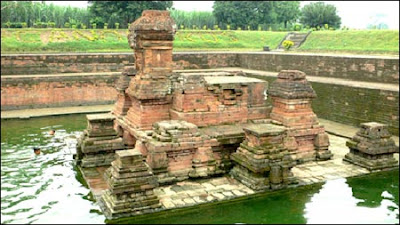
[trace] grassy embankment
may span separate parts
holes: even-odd
[[[1,29],[1,53],[31,53],[54,52],[131,52],[127,39],[128,30],[84,30],[62,29]],[[276,48],[280,41],[286,34],[286,32],[243,31],[192,31],[178,31],[175,36],[174,45],[174,49],[179,51],[188,50],[237,50],[252,51],[256,50],[261,51],[264,45],[268,45],[271,48]]]
[[[40,53],[63,52],[131,52],[126,38],[128,30],[105,30],[53,29],[1,29],[1,53]],[[349,54],[371,54],[398,55],[399,47],[399,31],[387,30],[349,30],[347,31],[321,31],[313,32],[299,49],[291,50],[291,52],[315,52]],[[174,51],[232,50],[237,51],[262,51],[263,46],[268,46],[274,50],[287,32],[251,31],[214,31],[184,30],[177,32],[174,42]]]
[[[311,33],[305,42],[295,51],[308,52],[321,52],[342,53],[365,54],[374,54],[397,55],[399,54],[399,30],[349,30],[347,31],[320,31]]]

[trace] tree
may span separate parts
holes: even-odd
[[[143,10],[147,10],[151,9],[156,10],[165,10],[172,7],[172,1],[88,1],[89,5],[89,10],[93,17],[98,17],[103,18],[104,22],[109,24],[113,26],[116,22],[120,23],[121,27],[127,27],[131,23],[141,16]]]
[[[247,28],[248,25],[253,29],[257,29],[259,24],[276,23],[276,14],[274,11],[274,2],[270,1],[214,1],[213,9],[213,13],[218,22],[220,27],[224,25],[230,25],[231,28],[236,29],[239,27],[242,28]]]
[[[301,11],[300,10],[300,1],[276,1],[275,4],[275,11],[277,15],[277,21],[280,23],[284,23],[284,27],[287,28],[287,26],[288,22],[292,23],[296,21],[300,15]]]
[[[315,3],[311,3],[307,5],[304,6],[302,10],[302,15],[300,19],[301,23],[307,26],[307,25],[311,27],[324,27],[324,23],[329,25],[329,27],[339,28],[341,23],[341,18],[337,15],[336,8],[335,6],[321,2],[317,2]]]

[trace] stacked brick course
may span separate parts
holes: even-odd
[[[289,171],[295,164],[288,151],[283,144],[286,133],[284,127],[270,124],[255,124],[244,128],[245,135],[245,139],[240,145],[236,152],[231,155],[232,160],[238,164],[231,170],[231,175],[247,186],[255,190],[274,189],[282,188],[293,182],[293,174]]]
[[[127,94],[126,92],[125,92],[129,85],[131,78],[135,76],[136,74],[136,70],[134,66],[128,66],[124,67],[124,70],[119,78],[116,83],[116,90],[118,91],[118,95],[116,103],[112,113],[118,117],[126,115],[128,110],[131,106],[132,105],[131,100],[131,99]]]
[[[310,84],[307,82],[305,73],[295,70],[282,70],[278,75],[277,80],[272,83],[268,93],[272,100],[273,107],[270,115],[271,119],[278,121],[288,128],[287,134],[288,136],[285,141],[286,146],[291,153],[293,158],[299,163],[315,160],[325,160],[330,159],[332,155],[328,149],[329,145],[329,139],[323,126],[318,123],[317,117],[314,113],[311,107],[311,101],[316,95]]]
[[[201,127],[204,126],[228,123],[245,123],[252,119],[262,119],[267,117],[267,113],[269,109],[265,104],[263,92],[266,90],[267,83],[257,79],[238,76],[233,76],[236,74],[220,73],[215,73],[211,76],[210,74],[183,73],[178,79],[181,82],[175,86],[174,93],[174,99],[171,111],[171,118],[174,119],[184,120],[195,124]]]
[[[144,161],[142,154],[137,150],[131,149],[124,151],[120,151],[116,153],[116,159],[112,163],[110,168],[106,170],[105,175],[109,188],[101,197],[100,204],[106,216],[116,218],[124,216],[129,216],[156,211],[161,207],[158,197],[154,194],[153,189],[158,186],[157,180],[152,173],[150,168]]]
[[[118,137],[116,132],[113,128],[114,122],[115,117],[110,114],[97,114],[95,115],[87,115],[88,124],[87,128],[83,133],[78,142],[77,149],[77,156],[76,156],[81,167],[91,167],[106,166],[110,165],[114,158],[116,150],[122,150],[126,148],[123,142],[122,138]]]
[[[399,153],[399,148],[395,144],[394,140],[391,139],[391,135],[387,128],[387,125],[379,123],[373,122],[367,123],[362,123],[360,129],[352,139],[346,142],[346,146],[349,146],[350,151],[343,160],[357,165],[366,168],[371,171],[389,169],[398,167],[398,161],[393,157],[393,153]]]
[[[216,173],[216,163],[211,146],[217,146],[218,144],[217,140],[200,134],[196,125],[183,121],[173,120],[157,122],[153,126],[153,130],[152,139],[146,143],[147,155],[147,162],[158,177],[160,183],[168,183],[187,179],[190,177],[205,177]]]

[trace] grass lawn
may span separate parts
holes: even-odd
[[[304,43],[295,51],[316,52],[346,52],[358,54],[389,54],[398,55],[399,49],[399,30],[348,30],[346,31],[324,31],[312,32]]]
[[[84,30],[78,29],[37,29],[30,28],[26,29],[1,29],[1,54],[14,53],[50,53],[73,52],[131,52],[127,39],[128,29],[113,30],[115,29],[106,30],[100,29],[93,30],[89,29]],[[294,49],[288,52],[301,52],[353,54],[371,54],[398,55],[399,47],[399,31],[387,30],[350,30],[346,31],[313,31],[308,38],[299,49]],[[180,30],[175,34],[174,47],[174,51],[262,51],[263,46],[269,46],[271,50],[276,48],[287,32],[255,31],[235,31],[193,30]]]
[[[27,53],[60,52],[129,52],[133,51],[129,47],[127,38],[128,30],[106,30],[52,29],[1,29],[1,53]],[[248,31],[206,31],[185,30],[176,32],[174,43],[174,49],[187,51],[194,50],[255,50],[262,51],[264,45],[268,45],[271,49],[276,48],[281,40],[286,34],[286,32]]]

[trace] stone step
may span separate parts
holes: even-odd
[[[294,37],[305,37],[308,35],[306,34],[293,34]]]
[[[304,39],[305,38],[291,37],[290,36],[289,40],[296,41],[303,41]]]
[[[285,38],[285,40],[289,40],[293,42],[294,42],[294,44],[292,48],[296,48],[300,47],[300,45],[304,42],[307,37],[309,33],[289,33]],[[281,42],[277,49],[284,49],[284,47],[282,45],[283,42]]]

